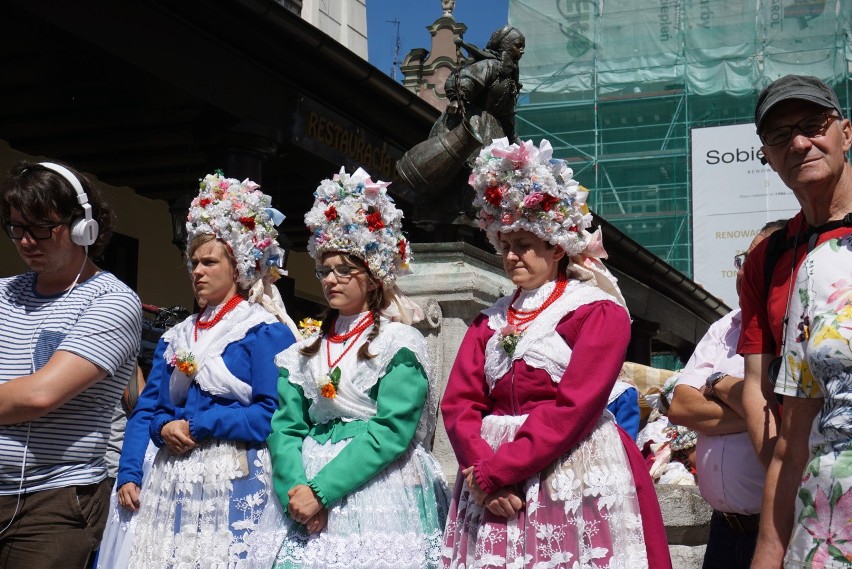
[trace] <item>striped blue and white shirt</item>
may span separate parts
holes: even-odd
[[[0,384],[15,378],[28,375],[44,366],[57,350],[68,351],[91,362],[108,373],[105,377],[57,409],[31,422],[0,427],[0,495],[17,494],[21,480],[22,464],[24,468],[23,492],[30,492],[75,485],[99,483],[106,475],[105,453],[113,411],[134,368],[139,349],[141,329],[141,312],[139,300],[135,293],[110,273],[102,272],[75,287],[68,295],[41,296],[35,292],[36,273],[28,272],[11,278],[0,279]]]

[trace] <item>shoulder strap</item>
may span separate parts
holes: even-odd
[[[784,229],[773,232],[768,238],[764,268],[764,281],[765,297],[768,302],[769,293],[775,268],[780,257],[784,252],[795,248],[798,236],[787,238],[787,226],[785,225]]]
[[[782,230],[772,233],[768,239],[764,269],[764,275],[765,297],[768,298],[772,277],[779,258],[785,251],[794,249],[799,242],[803,243],[807,242],[808,252],[812,250],[821,234],[843,227],[852,227],[852,212],[845,215],[842,219],[828,222],[819,226],[809,226],[805,232],[786,238],[788,225]]]
[[[809,227],[807,231],[808,241],[808,252],[812,251],[816,245],[819,235],[829,231],[832,231],[841,227],[852,227],[852,212],[845,215],[842,219],[828,222],[822,225],[814,227]]]

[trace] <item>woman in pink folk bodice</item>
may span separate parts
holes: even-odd
[[[441,406],[444,421],[460,467],[444,539],[443,562],[445,567],[591,567],[670,568],[671,564],[663,523],[653,486],[635,442],[616,425],[606,406],[630,340],[630,318],[614,279],[599,259],[605,256],[598,233],[588,233],[591,215],[585,205],[587,191],[572,179],[572,172],[561,160],[551,160],[551,146],[544,140],[538,148],[528,141],[516,146],[501,138],[481,151],[470,180],[475,191],[478,222],[502,257],[504,269],[517,288],[512,295],[501,298],[474,320],[459,350]]]

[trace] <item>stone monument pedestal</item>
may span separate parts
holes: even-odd
[[[441,394],[445,389],[448,376],[467,328],[478,313],[498,299],[514,290],[514,285],[504,274],[499,256],[463,242],[445,243],[412,243],[415,274],[399,278],[398,285],[409,297],[423,308],[426,317],[417,326],[426,339],[432,366],[433,377],[437,378]],[[439,414],[433,450],[451,484],[455,481],[458,465]]]
[[[710,528],[711,507],[701,496],[696,486],[683,486],[662,484],[655,487],[666,530],[673,566],[679,569],[701,569]]]

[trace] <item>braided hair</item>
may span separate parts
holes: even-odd
[[[384,295],[384,288],[382,282],[373,275],[365,263],[359,258],[349,254],[340,254],[351,267],[364,271],[372,288],[367,291],[367,306],[373,317],[373,325],[364,344],[358,349],[357,356],[359,360],[368,360],[374,358],[377,354],[371,354],[369,350],[370,343],[375,340],[380,331],[380,316],[382,311],[386,306]],[[320,328],[321,333],[314,342],[301,348],[298,353],[306,357],[312,357],[319,352],[324,337],[331,332],[334,323],[339,315],[339,310],[327,306],[321,316],[322,323]]]

